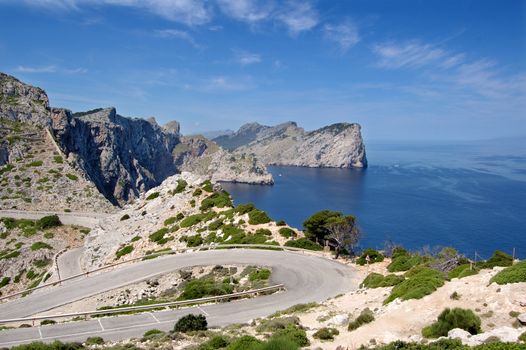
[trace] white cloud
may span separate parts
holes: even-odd
[[[360,40],[357,27],[350,21],[348,20],[344,22],[339,24],[326,24],[324,27],[324,35],[327,40],[332,41],[336,43],[340,46],[341,50],[346,51],[358,43]]]
[[[226,15],[237,20],[252,24],[267,19],[271,15],[273,8],[273,4],[267,1],[253,0],[218,0],[218,4],[222,12]]]
[[[185,31],[174,29],[166,29],[162,30],[157,30],[156,32],[159,37],[166,38],[174,38],[179,39],[185,41],[189,43],[193,46],[197,48],[199,48],[200,47],[189,33]]]
[[[313,7],[311,3],[307,1],[299,1],[296,0],[292,1],[288,1],[284,7],[279,12],[276,17],[280,22],[284,24],[292,35],[295,35],[301,32],[310,30],[318,24],[319,18],[317,11]]]
[[[432,64],[440,64],[448,61],[452,56],[447,52],[430,44],[426,44],[415,41],[408,41],[410,42],[398,43],[393,42],[377,44],[373,46],[373,52],[379,57],[378,66],[384,68],[389,68],[393,69],[400,68],[416,68]]]
[[[76,10],[80,9],[84,6],[95,5],[108,5],[130,7],[147,10],[152,13],[172,21],[183,23],[187,25],[199,25],[207,23],[211,20],[212,12],[210,6],[207,6],[205,0],[23,0],[27,5],[41,7],[54,10]]]
[[[239,64],[243,65],[247,65],[259,63],[261,62],[261,55],[243,51],[239,51],[236,55],[236,60]]]
[[[29,67],[31,66],[23,66],[19,65],[16,69],[17,72],[24,73],[52,73],[75,74],[85,74],[88,70],[84,68],[75,68],[71,69],[67,68],[61,68],[54,65]]]
[[[204,87],[200,90],[209,91],[243,91],[251,89],[254,87],[253,84],[245,79],[240,80],[224,76],[217,76],[209,79],[205,82]]]
[[[57,67],[51,65],[49,66],[34,67],[20,66],[16,67],[16,71],[23,73],[53,73],[57,71]]]

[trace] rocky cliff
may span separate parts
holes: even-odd
[[[297,126],[296,122],[288,122],[273,127],[252,123],[244,125],[235,134],[218,137],[213,140],[223,147],[231,150],[236,154],[253,154],[259,160],[268,165],[284,165],[314,167],[326,167],[347,168],[354,167],[361,168],[367,166],[367,162],[364,143],[362,138],[360,125],[355,123],[339,123],[309,132]]]
[[[272,178],[263,165],[253,158],[230,154],[212,142],[191,138],[182,138],[179,132],[179,123],[172,121],[163,126],[158,125],[154,118],[146,119],[124,117],[118,114],[114,108],[100,108],[85,112],[76,113],[63,109],[49,107],[48,98],[43,90],[23,83],[13,77],[0,73],[0,120],[5,125],[12,123],[22,129],[31,129],[31,133],[37,133],[41,142],[51,142],[57,149],[35,147],[49,158],[52,166],[54,156],[64,156],[64,160],[75,177],[85,179],[93,184],[113,205],[121,205],[139,196],[140,193],[158,185],[167,177],[187,169],[217,180],[256,183],[272,183]],[[21,139],[29,140],[22,130],[14,131],[5,126],[0,141],[0,166],[7,164],[11,167],[16,159],[24,159],[26,151],[31,147],[15,142]],[[23,197],[27,202],[30,197]],[[62,190],[69,191],[67,186]],[[35,156],[31,152],[27,156]]]

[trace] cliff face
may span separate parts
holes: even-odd
[[[123,117],[117,114],[115,108],[108,108],[93,112],[74,115],[67,111],[59,109],[53,109],[52,124],[53,133],[57,142],[68,158],[78,164],[106,197],[114,203],[125,202],[138,196],[141,191],[145,191],[160,184],[166,177],[175,174],[177,170],[171,156],[171,151],[179,142],[178,127],[171,125],[167,128],[161,128],[154,120],[134,119]]]
[[[43,90],[25,84],[10,76],[0,73],[0,121],[3,128],[0,143],[0,166],[8,163],[13,165],[17,159],[22,159],[26,156],[35,156],[28,150],[41,147],[26,145],[34,135],[25,135],[30,128],[32,133],[38,133],[38,142],[48,142],[51,146],[46,149],[38,149],[42,157],[50,158],[53,165],[53,156],[63,156],[66,163],[77,178],[82,178],[91,183],[114,205],[123,204],[139,196],[140,193],[159,185],[164,179],[183,170],[191,170],[200,175],[208,176],[215,180],[255,183],[272,183],[272,176],[252,157],[244,157],[233,155],[211,142],[202,138],[182,138],[179,132],[179,123],[172,121],[163,126],[159,126],[153,117],[148,120],[119,116],[114,108],[98,109],[80,113],[72,113],[68,110],[49,107],[47,96]],[[74,190],[65,186],[61,192]],[[23,139],[25,143],[14,142]],[[58,173],[61,169],[52,169]],[[27,202],[30,198],[24,197]]]
[[[210,177],[215,182],[240,182],[252,184],[272,184],[273,180],[272,175],[267,171],[266,167],[251,155],[238,154],[227,151],[220,147],[215,143],[201,136],[195,136],[191,137],[181,137],[181,143],[174,149],[173,153],[176,165],[180,170]]]
[[[314,167],[326,167],[347,168],[354,167],[361,168],[367,166],[365,148],[361,134],[361,128],[359,124],[341,123],[335,124],[307,133],[294,122],[289,122],[272,127],[265,126],[254,123],[243,125],[235,134],[214,139],[221,146],[232,149],[237,154],[253,154],[266,165],[284,165]]]

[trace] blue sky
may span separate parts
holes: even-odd
[[[178,119],[185,134],[227,128],[236,129],[243,123],[253,121],[271,125],[293,119],[308,130],[339,121],[360,122],[367,140],[439,140],[480,139],[526,135],[526,0],[477,1],[459,0],[367,0],[329,1],[183,0],[0,0],[0,70],[47,90],[52,105],[78,111],[114,105],[122,116],[155,117],[161,123]]]

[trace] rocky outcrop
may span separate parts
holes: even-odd
[[[182,137],[181,142],[173,151],[175,162],[178,168],[184,171],[192,172],[196,174],[208,176],[215,182],[240,182],[252,184],[272,184],[273,180],[272,176],[262,164],[252,155],[242,155],[226,151],[213,142],[201,136],[195,136],[191,137]]]
[[[179,125],[172,123],[163,128],[158,125],[154,119],[149,120],[126,118],[117,114],[115,108],[108,108],[80,115],[73,115],[69,111],[58,109],[53,109],[52,126],[53,133],[57,142],[69,160],[77,163],[105,196],[115,204],[125,202],[138,196],[140,192],[145,191],[160,184],[167,177],[177,172],[171,153],[174,147],[179,143]]]
[[[305,131],[292,121],[272,127],[253,123],[242,126],[235,134],[214,139],[222,147],[233,150],[237,154],[252,154],[266,165],[282,165],[311,167],[362,168],[367,166],[365,148],[361,134],[361,128],[359,124],[341,123],[335,124],[309,132]]]
[[[49,107],[49,101],[47,95],[42,89],[25,84],[13,77],[0,72],[0,117],[12,121],[18,121],[35,125],[44,126],[49,126],[50,122],[48,107]]]

